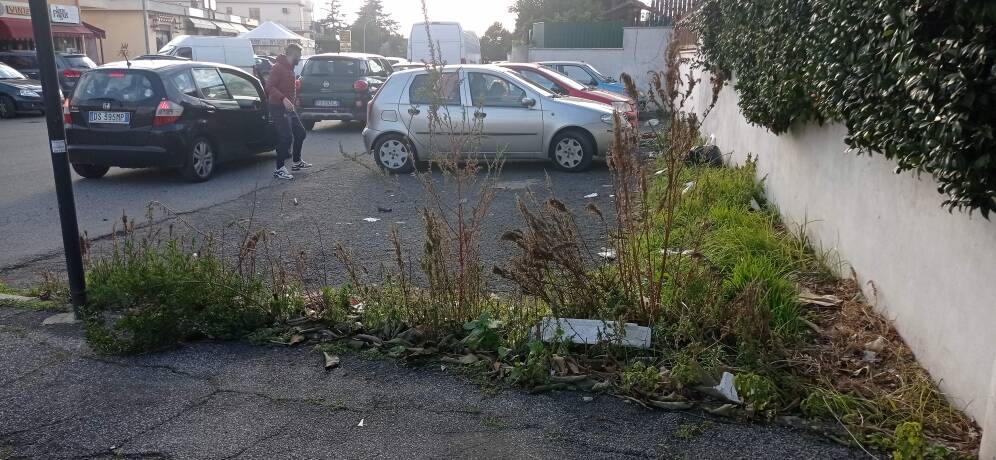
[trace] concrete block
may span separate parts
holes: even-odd
[[[609,342],[624,346],[638,348],[649,348],[651,344],[651,329],[632,323],[625,323],[622,328],[617,330],[619,323],[597,320],[575,319],[546,317],[542,319],[536,327],[537,337],[546,342],[555,341],[558,335],[558,330],[562,331],[562,339],[567,340],[573,343],[591,345],[599,343]]]

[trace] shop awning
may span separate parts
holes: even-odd
[[[219,28],[212,22],[207,20],[196,18],[186,18],[193,28],[198,29],[213,31],[217,30]]]
[[[0,39],[15,40],[33,40],[33,31],[30,19],[0,17]],[[61,24],[53,23],[51,26],[53,36],[78,36],[97,35],[94,31],[84,25],[70,24]]]
[[[33,33],[30,20],[26,19],[0,17],[0,39],[13,40],[33,40]]]
[[[102,29],[85,22],[82,22],[83,26],[90,30],[94,34],[96,38],[101,39],[106,39],[106,32]]]
[[[237,35],[243,33],[231,23],[212,21],[222,33],[228,33]]]
[[[238,30],[239,34],[245,33],[249,33],[249,29],[244,26],[244,25],[236,23],[232,23],[233,26]]]

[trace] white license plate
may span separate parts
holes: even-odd
[[[130,112],[114,112],[90,111],[88,117],[90,123],[115,124],[130,124]]]
[[[340,103],[338,100],[322,100],[318,99],[320,100],[315,100],[315,106],[320,107],[339,107]]]

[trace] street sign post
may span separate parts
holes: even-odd
[[[39,79],[42,85],[43,96],[58,205],[71,299],[75,312],[79,317],[79,307],[85,304],[86,296],[80,237],[69,165],[62,108],[62,98],[55,60],[55,55],[51,30],[49,6],[45,0],[29,0],[31,18],[39,71]]]

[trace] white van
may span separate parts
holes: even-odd
[[[438,54],[443,64],[475,64],[481,62],[481,53],[480,40],[474,32],[464,30],[459,22],[429,22],[428,27],[432,40],[436,46]],[[426,28],[426,22],[413,24],[409,39],[408,60],[414,63],[424,62],[430,63],[432,59]]]
[[[170,41],[159,50],[157,54],[187,58],[196,61],[226,64],[240,68],[252,74],[255,61],[255,56],[250,39],[229,37],[209,36],[199,36],[181,35]]]

